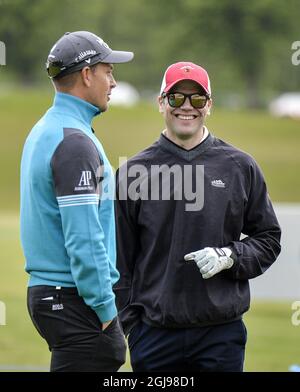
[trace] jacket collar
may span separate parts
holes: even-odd
[[[64,93],[58,92],[55,95],[54,102],[52,107],[55,111],[63,114],[69,116],[76,118],[83,123],[89,127],[91,127],[91,123],[94,117],[101,113],[99,109],[95,106],[84,100],[76,96]]]
[[[201,154],[206,150],[212,145],[214,140],[214,136],[213,135],[209,133],[207,137],[199,144],[193,148],[189,150],[187,150],[181,147],[173,142],[163,134],[161,134],[159,139],[158,142],[162,149],[180,157],[180,158],[184,159],[188,161],[191,161]]]

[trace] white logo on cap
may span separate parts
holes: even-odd
[[[94,50],[88,50],[80,52],[78,56],[75,58],[75,62],[76,62],[80,61],[84,59],[84,57],[88,56],[92,56],[96,54],[97,52]]]
[[[189,72],[193,69],[195,69],[193,67],[189,66],[184,66],[179,69],[183,69],[185,72]]]
[[[91,61],[90,57],[89,59],[86,59],[85,62],[87,62],[89,64]]]

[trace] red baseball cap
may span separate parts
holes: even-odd
[[[177,83],[183,80],[192,80],[199,84],[206,92],[210,97],[211,93],[211,90],[209,77],[207,71],[202,67],[191,62],[178,62],[169,66],[166,71],[164,75],[161,87],[160,94],[167,92]]]

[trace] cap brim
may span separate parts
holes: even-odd
[[[123,63],[128,62],[132,60],[134,56],[134,54],[133,52],[121,51],[112,51],[111,53],[107,55],[104,59],[101,60],[101,62],[106,63],[116,64],[117,63]]]

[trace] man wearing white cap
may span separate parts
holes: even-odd
[[[212,135],[204,124],[212,105],[210,81],[207,73],[201,66],[188,62],[180,62],[171,65],[165,72],[158,102],[166,126],[159,138],[154,144],[131,159],[119,169],[117,179],[117,237],[118,245],[117,266],[121,278],[115,286],[115,290],[123,328],[128,338],[133,371],[242,371],[246,341],[246,329],[241,316],[249,309],[250,301],[248,280],[265,272],[276,259],[280,251],[280,239],[281,231],[268,195],[262,172],[252,157]],[[246,237],[241,240],[242,232]]]
[[[107,110],[111,92],[116,85],[113,75],[113,64],[130,61],[134,55],[130,52],[114,51],[99,37],[87,31],[79,31],[65,34],[58,40],[49,53],[46,67],[56,91],[53,105],[34,127],[27,138],[24,147],[21,166],[21,238],[29,276],[28,291],[28,309],[34,326],[47,343],[51,352],[51,371],[117,371],[124,362],[126,347],[123,333],[119,324],[112,285],[119,279],[115,257],[114,182],[112,170],[103,148],[91,125],[94,117]]]

